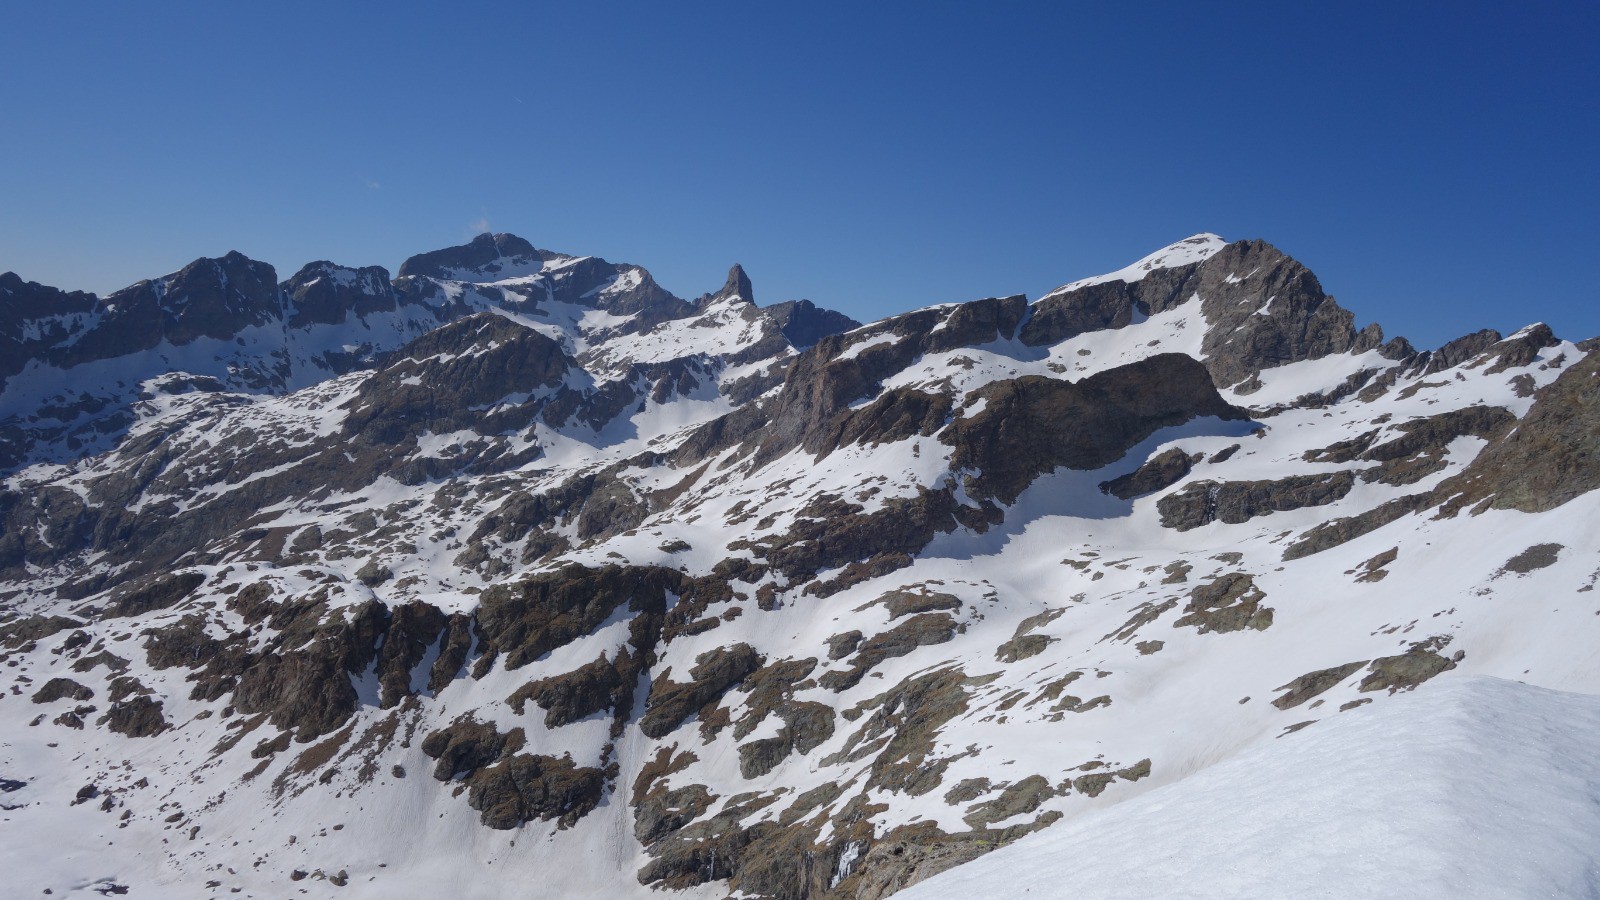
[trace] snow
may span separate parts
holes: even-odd
[[[1160,430],[1099,471],[1059,470],[1037,479],[993,526],[940,533],[909,565],[823,597],[769,573],[706,610],[720,625],[662,643],[648,676],[690,668],[700,652],[744,641],[772,660],[817,658],[816,673],[794,698],[848,711],[910,677],[957,668],[969,679],[967,708],[937,733],[926,764],[947,764],[939,788],[920,794],[872,789],[875,835],[916,820],[960,833],[972,804],[945,801],[949,786],[972,777],[995,782],[975,803],[1032,774],[1062,780],[1153,760],[1147,778],[1114,781],[1096,798],[1072,789],[1001,825],[1058,812],[1058,825],[918,888],[925,896],[1265,896],[1381,894],[1396,884],[1417,896],[1593,895],[1596,765],[1582,754],[1600,734],[1596,699],[1537,688],[1600,693],[1595,554],[1600,491],[1539,515],[1500,510],[1439,520],[1425,511],[1308,558],[1284,561],[1284,546],[1308,528],[1432,486],[1460,472],[1486,443],[1466,436],[1445,447],[1440,470],[1403,487],[1361,481],[1340,502],[1178,532],[1161,524],[1160,498],[1202,481],[1257,480],[1364,467],[1307,462],[1306,453],[1375,429],[1385,441],[1412,419],[1480,403],[1526,412],[1512,378],[1547,384],[1583,352],[1564,342],[1518,370],[1488,375],[1484,366],[1405,376],[1379,398],[1267,413],[1271,407],[1396,364],[1374,353],[1336,355],[1265,370],[1260,390],[1228,398],[1258,411],[1258,421],[1202,419]],[[627,318],[550,299],[545,272],[483,285],[441,282],[439,295],[555,335],[583,361],[563,385],[579,396],[626,386],[629,400],[609,423],[536,421],[516,434],[425,433],[401,461],[453,458],[474,444],[538,451],[508,470],[408,485],[393,477],[262,507],[250,528],[328,534],[369,513],[385,537],[275,561],[220,543],[195,597],[150,615],[93,621],[90,636],[133,662],[130,673],[162,698],[174,731],[150,741],[30,721],[70,707],[28,702],[43,680],[70,672],[105,698],[110,675],[73,673],[64,633],[7,656],[0,677],[0,776],[28,782],[1,799],[0,858],[19,896],[82,894],[103,876],[164,897],[210,896],[207,879],[256,895],[493,897],[530,882],[552,896],[661,897],[635,879],[647,858],[634,836],[628,793],[645,760],[674,743],[699,757],[665,784],[705,784],[722,806],[743,792],[784,792],[759,818],[776,819],[796,795],[825,784],[850,785],[831,813],[864,792],[875,758],[834,759],[863,722],[842,717],[832,739],[752,780],[738,772],[738,746],[779,729],[775,715],[736,741],[729,730],[705,739],[693,718],[658,743],[630,725],[616,741],[614,794],[570,831],[543,822],[495,833],[431,774],[416,740],[377,753],[378,776],[364,783],[347,763],[325,783],[290,771],[304,746],[259,762],[248,754],[268,725],[225,754],[210,751],[245,718],[222,715],[229,701],[192,701],[186,669],[151,670],[140,651],[143,630],[200,613],[213,634],[244,626],[226,600],[245,584],[268,583],[279,597],[326,591],[335,614],[372,599],[471,613],[483,589],[566,563],[667,565],[698,577],[789,534],[817,500],[839,500],[871,516],[892,501],[953,484],[957,501],[973,506],[938,434],[782,455],[759,466],[734,448],[676,469],[662,463],[698,427],[735,409],[722,388],[789,355],[729,366],[725,358],[765,338],[764,322],[750,305],[729,301],[630,335]],[[173,449],[135,503],[193,509],[294,467],[299,449],[339,433],[368,371],[324,380],[298,355],[284,392],[160,393],[139,405],[127,435]],[[1199,355],[1206,324],[1194,298],[1163,313],[1040,348],[1005,339],[918,358],[872,390],[912,387],[947,393],[967,417],[985,408],[971,393],[998,379],[1035,375],[1075,381],[1164,351]],[[377,709],[372,671],[360,675],[356,736],[397,715],[418,738],[463,714],[526,730],[529,751],[594,761],[611,738],[602,718],[547,729],[537,706],[517,715],[504,701],[517,687],[613,653],[629,640],[629,614],[624,611],[522,669],[461,677],[402,712]],[[551,560],[524,561],[520,539],[487,538],[486,552],[509,567],[492,575],[457,563],[464,541],[517,492],[535,495],[604,471],[652,510],[629,532],[581,540],[571,515],[547,527],[574,545]],[[849,663],[828,658],[828,639],[853,630],[876,636],[896,626],[881,598],[895,589],[934,589],[959,599],[952,639],[886,660],[853,687],[835,692],[814,680]],[[1396,654],[1430,636],[1447,637],[1457,667],[1408,695],[1360,691],[1358,671],[1308,704],[1285,711],[1270,704],[1286,683],[1312,670]],[[1250,573],[1276,617],[1269,629],[1207,634],[1177,622],[1192,589],[1223,574]],[[21,471],[4,485],[19,495],[55,488],[88,502],[144,461],[133,449]],[[435,320],[431,306],[295,337],[250,336],[254,347],[390,346]],[[1122,501],[1099,486],[1174,447],[1195,458],[1193,473],[1166,489]],[[11,612],[60,611],[53,586],[97,569],[93,557],[0,586]],[[1113,276],[1126,280],[1214,253],[1222,239],[1206,235],[1170,247]],[[1063,715],[1036,698],[1067,673],[1082,673],[1070,692],[1110,702]],[[674,363],[698,385],[657,402],[639,364]],[[1037,656],[1003,664],[995,653],[1027,619],[1049,643]],[[71,798],[87,779],[118,788],[129,823]],[[1520,575],[1503,566],[1525,547],[1563,544],[1554,564]],[[283,451],[258,471],[232,473],[229,446]],[[82,373],[127,380],[175,359],[158,355]],[[845,357],[898,340],[880,324],[859,330]],[[295,869],[351,872],[349,888],[285,879]],[[353,578],[369,558],[391,568],[395,578],[370,589]],[[828,877],[842,881],[871,851],[853,843]],[[227,348],[200,345],[185,365],[212,372]],[[1358,580],[1364,564],[1393,552],[1384,580]],[[735,719],[749,697],[738,687],[724,701]],[[727,896],[720,882],[675,896]],[[1150,620],[1123,634],[1133,614],[1156,609]],[[421,688],[435,645],[410,680]],[[753,597],[770,587],[770,611]]]
[[[965,900],[977,896],[1060,898],[1379,898],[1401,896],[1475,898],[1600,897],[1600,757],[1592,751],[1600,736],[1600,696],[1547,690],[1494,677],[1450,678],[1266,744],[1174,784],[1028,838],[900,893],[905,900]]]
[[[1122,269],[1106,274],[1077,280],[1050,291],[1045,297],[1051,297],[1092,285],[1120,281],[1131,283],[1140,281],[1152,271],[1164,268],[1173,268],[1204,261],[1217,253],[1227,244],[1226,240],[1215,234],[1201,233],[1190,237],[1163,248]]]

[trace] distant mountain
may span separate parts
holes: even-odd
[[[693,301],[672,296],[641,267],[548,251],[503,233],[408,259],[397,274],[315,261],[288,278],[234,252],[100,298],[0,276],[0,820],[13,826],[0,854],[17,892],[368,896],[722,896],[875,900],[929,879],[922,896],[1016,892],[1011,873],[1093,886],[1117,881],[1057,874],[1065,845],[1105,848],[1095,825],[1198,842],[1193,822],[1164,818],[1162,796],[1179,809],[1345,771],[1315,768],[1385,737],[1411,742],[1479,701],[1511,710],[1524,695],[1474,674],[1593,694],[1600,576],[1600,341],[1570,342],[1535,324],[1508,337],[1482,330],[1426,352],[1354,320],[1306,268],[1267,243],[1197,234],[1117,271],[1045,293],[935,305],[865,325],[801,299],[760,307],[744,270]],[[1453,772],[1416,751],[1351,789],[1385,790],[1411,776],[1449,787]],[[1163,846],[1147,885],[1175,872],[1228,885],[1218,863]],[[1459,777],[1579,777],[1477,756]],[[1407,857],[1369,840],[1347,851],[1385,858],[1390,872]],[[1135,866],[1141,848],[1117,847],[1116,866]],[[955,869],[1029,834],[1004,856]],[[1492,728],[1481,716],[1452,746]]]
[[[576,353],[604,335],[642,332],[668,321],[694,318],[697,308],[664,290],[640,267],[539,250],[514,235],[484,235],[463,246],[418,255],[404,262],[397,280],[381,267],[349,268],[324,261],[311,263],[280,284],[272,267],[232,252],[219,259],[201,259],[170,275],[138,283],[102,299],[25,282],[12,272],[0,276],[0,468],[12,470],[32,462],[64,462],[114,447],[136,420],[133,404],[160,394],[198,390],[281,395],[374,365],[409,341],[472,313],[494,311],[517,318]],[[798,300],[759,314],[761,353],[778,355],[793,348],[786,333],[814,343],[823,333],[856,327],[855,321]]]

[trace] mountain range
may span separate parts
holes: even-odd
[[[1324,802],[1330,778],[1420,804],[1489,777],[1590,785],[1569,758],[1490,738],[1510,720],[1578,747],[1600,735],[1587,694],[1599,693],[1600,338],[1573,342],[1536,323],[1508,336],[1479,330],[1427,351],[1354,321],[1307,268],[1268,243],[1197,234],[1116,271],[1043,293],[933,305],[864,325],[804,299],[763,306],[738,265],[718,291],[682,300],[637,266],[539,249],[515,235],[485,235],[386,269],[312,262],[282,282],[272,267],[233,252],[98,298],[0,275],[0,853],[18,895],[853,898],[1009,894],[1291,896],[1297,890],[1378,896],[1415,868],[1424,828],[1356,829],[1374,814],[1432,823],[1440,809]],[[1506,834],[1501,851],[1589,828],[1591,801],[1541,804],[1550,827]],[[1577,843],[1541,868],[1556,887],[1596,883],[1600,854]],[[1488,870],[1467,833],[1425,845],[1438,872]],[[1278,860],[1282,867],[1231,864],[1192,811],[1228,809],[1235,859]],[[1431,764],[1435,734],[1484,749],[1455,769]],[[1427,880],[1497,897],[1509,882]],[[1295,835],[1307,826],[1355,836],[1342,845]],[[1353,875],[1318,857],[1380,861]]]

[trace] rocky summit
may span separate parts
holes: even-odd
[[[1566,340],[1538,323],[1509,336],[1481,330],[1429,351],[1356,322],[1309,270],[1268,243],[1196,235],[1119,270],[1045,293],[934,305],[865,325],[801,299],[762,307],[744,270],[694,300],[673,296],[641,267],[541,249],[505,233],[409,258],[397,273],[314,261],[282,281],[272,267],[233,252],[98,298],[0,275],[0,850],[14,896],[675,897],[875,900],[928,881],[1009,844],[1035,842],[1083,872],[1137,863],[1164,790],[1258,791],[1250,772],[1297,772],[1322,731],[1369,748],[1415,717],[1370,708],[1443,696],[1471,708],[1445,687],[1471,674],[1596,694],[1600,615],[1600,342]],[[1075,854],[1091,843],[1099,816],[1123,829],[1117,857]],[[1008,894],[1004,867],[974,868],[995,895]]]

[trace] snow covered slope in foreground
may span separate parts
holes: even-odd
[[[902,892],[903,900],[969,900],[974,897],[1104,898],[1481,897],[1600,897],[1600,768],[1600,697],[1554,691],[1496,678],[1474,676],[1438,681],[1406,696],[1360,710],[1242,754],[1193,777],[1029,838]]]

